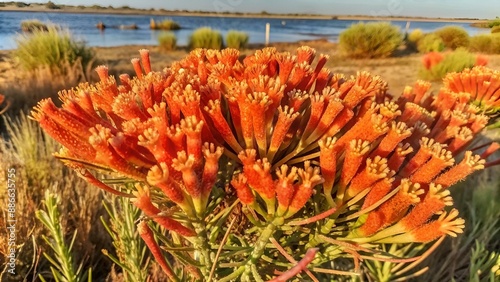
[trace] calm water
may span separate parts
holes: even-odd
[[[15,49],[15,36],[21,32],[20,24],[23,20],[36,19],[47,21],[69,28],[76,38],[84,41],[91,46],[116,46],[133,44],[142,45],[156,45],[160,31],[152,31],[148,28],[151,16],[143,15],[122,15],[88,14],[43,13],[21,12],[0,12],[0,50]],[[262,19],[207,17],[192,17],[175,16],[169,17],[180,24],[182,29],[175,32],[178,39],[178,45],[186,45],[188,36],[196,29],[205,25],[221,31],[224,35],[230,28],[247,32],[250,37],[250,43],[265,43],[265,23],[271,23],[271,42],[290,42],[325,38],[331,41],[336,41],[341,31],[358,21],[342,20]],[[412,22],[410,29],[420,28],[425,31],[432,31],[443,26],[451,24],[446,22]],[[109,28],[102,32],[94,26],[101,21],[108,26],[115,26],[135,24],[140,28],[137,30],[122,30],[115,28]],[[481,29],[470,27],[468,23],[456,23],[467,29],[471,35],[485,31]],[[406,21],[394,21],[393,24],[400,26],[404,30]],[[161,20],[165,17],[153,16],[157,20]]]

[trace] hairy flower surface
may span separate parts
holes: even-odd
[[[315,258],[306,261],[317,268],[340,257],[352,257],[357,265],[360,251],[390,243],[429,242],[446,235],[455,236],[463,231],[464,223],[455,210],[445,211],[452,201],[447,188],[485,166],[485,159],[500,148],[492,144],[484,151],[469,148],[498,110],[499,77],[497,72],[481,67],[448,76],[442,89],[435,95],[429,93],[430,83],[419,81],[396,98],[389,94],[387,84],[379,77],[363,71],[349,78],[325,68],[328,57],[308,47],[301,47],[293,54],[266,47],[241,60],[238,50],[226,49],[221,51],[198,49],[161,72],[152,72],[147,49],[140,51],[141,59],[131,60],[137,76],[120,75],[118,84],[104,66],[96,68],[101,81],[95,84],[82,84],[71,90],[61,92],[62,108],[57,108],[51,100],[42,100],[32,113],[32,117],[65,148],[56,155],[90,182],[107,191],[132,198],[133,203],[160,226],[188,238],[183,244],[192,244],[197,251],[191,257],[200,261],[202,275],[221,278],[215,274],[209,274],[222,222],[230,210],[223,208],[220,214],[210,214],[221,200],[233,209],[236,204],[242,204],[242,216],[249,220],[243,231],[231,232],[232,223],[228,228],[227,250],[244,245],[237,256],[221,256],[220,273],[231,273],[225,279],[257,280],[270,269],[286,272],[290,252],[305,254],[310,248],[320,248]],[[91,174],[90,170],[116,173],[134,183],[132,192],[109,186]],[[216,183],[230,186],[236,194],[213,191]],[[268,260],[282,255],[288,260],[274,265]],[[143,230],[158,255],[158,249],[143,223]],[[271,240],[277,248],[267,247]]]

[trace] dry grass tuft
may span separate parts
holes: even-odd
[[[3,164],[0,168],[0,185],[6,188],[7,172],[8,168],[15,168],[16,197],[17,267],[19,271],[18,277],[8,277],[7,281],[13,281],[21,277],[30,277],[35,273],[42,270],[47,262],[38,255],[41,250],[46,250],[47,246],[42,241],[41,236],[44,232],[41,225],[34,216],[36,210],[40,209],[45,190],[60,195],[63,200],[57,207],[64,216],[60,218],[61,225],[65,227],[66,234],[73,234],[74,229],[78,231],[73,249],[76,261],[84,261],[86,266],[93,266],[99,264],[99,269],[107,274],[106,265],[110,263],[105,260],[99,250],[110,246],[109,237],[99,221],[99,216],[105,214],[102,204],[103,196],[99,190],[92,187],[52,156],[53,152],[58,151],[59,145],[47,135],[41,131],[37,124],[29,119],[26,115],[21,115],[17,118],[3,118],[6,125],[6,137],[0,141],[0,158]],[[6,237],[7,229],[0,229],[0,267],[4,267],[6,254],[8,249]],[[0,193],[0,203],[5,206],[8,199],[6,193]],[[0,213],[0,222],[6,222],[6,213]]]

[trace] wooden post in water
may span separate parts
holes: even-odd
[[[408,34],[410,27],[411,22],[409,21],[407,21],[405,29],[405,33]]]
[[[266,23],[266,28],[265,41],[265,45],[267,46],[269,45],[270,33],[270,23]]]

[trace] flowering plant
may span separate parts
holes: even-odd
[[[187,276],[194,280],[215,281],[285,281],[297,275],[306,275],[315,282],[324,275],[359,275],[360,263],[367,261],[392,262],[384,271],[387,278],[403,278],[412,276],[410,270],[435,248],[426,249],[428,242],[439,244],[445,236],[457,236],[465,226],[456,209],[447,209],[453,204],[448,188],[476,171],[498,163],[485,160],[500,148],[497,143],[478,144],[481,133],[498,111],[500,81],[498,72],[482,67],[448,75],[442,88],[436,96],[429,93],[430,83],[418,81],[397,98],[389,94],[387,84],[379,77],[362,71],[349,78],[324,68],[329,56],[315,54],[315,50],[303,46],[293,54],[266,47],[241,60],[239,52],[233,49],[219,51],[199,49],[193,51],[184,59],[159,72],[152,72],[148,50],[140,50],[141,59],[131,60],[137,76],[120,75],[119,84],[103,65],[96,69],[101,81],[95,84],[81,84],[73,89],[60,92],[62,107],[58,108],[50,99],[42,100],[31,114],[43,129],[64,147],[55,155],[89,182],[110,193],[126,197],[143,212],[144,218],[138,225],[138,231],[158,263],[173,282]],[[121,179],[113,185],[91,171]],[[407,252],[409,243],[419,243],[418,252]],[[344,266],[347,259],[353,266]]]

